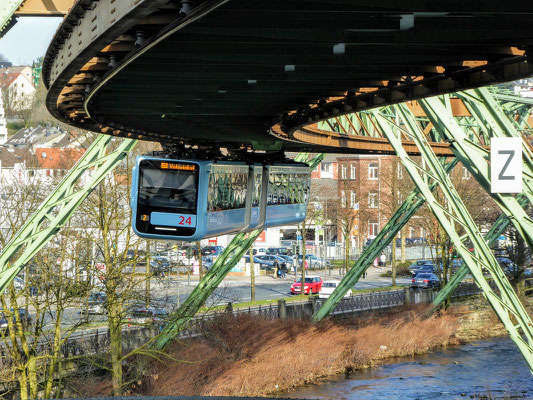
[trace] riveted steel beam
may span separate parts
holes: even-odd
[[[115,138],[105,135],[99,135],[83,155],[67,174],[54,190],[43,202],[35,213],[29,217],[25,223],[6,245],[0,254],[0,293],[4,290],[11,281],[31,259],[68,221],[74,212],[83,201],[105,177],[111,171],[117,166],[137,144],[137,140],[125,139],[113,150],[106,153],[107,148]],[[89,169],[92,169],[89,182],[82,185],[77,185]]]
[[[3,0],[0,6],[0,38],[6,33],[8,28],[12,25],[10,25],[13,15],[23,1],[24,0]]]
[[[443,287],[439,291],[432,303],[432,307],[428,314],[433,312],[440,307],[443,302],[448,299],[456,288],[468,274],[470,269],[464,263],[452,276],[449,282]],[[507,228],[511,222],[509,218],[504,214],[502,213],[494,223],[486,234],[485,236],[485,240],[488,246],[492,245],[496,240]],[[527,198],[523,195],[518,195],[517,199],[520,205],[524,208],[528,203]]]
[[[373,111],[374,115],[395,150],[403,165],[425,198],[429,207],[449,236],[453,244],[470,271],[476,283],[482,290],[484,294],[506,328],[511,338],[518,347],[533,372],[533,324],[528,314],[521,303],[491,251],[476,226],[473,220],[442,166],[428,144],[425,136],[419,128],[413,132],[406,130],[400,133],[401,128],[396,125],[394,121],[384,117],[377,111]],[[402,133],[408,136],[418,144],[424,163],[425,169],[415,167],[415,163],[407,154],[402,145]],[[446,207],[439,203],[433,195],[428,184],[431,180],[437,183],[446,200]],[[455,227],[456,223],[460,225],[470,240],[474,248],[473,253],[464,245]],[[483,273],[484,269],[488,272],[499,290],[499,294],[492,289]],[[392,124],[396,129],[390,129]]]
[[[449,109],[443,104],[441,99],[434,97],[418,101],[420,105],[434,127],[442,138],[451,144],[452,150],[471,174],[483,188],[493,199],[507,217],[512,219],[512,223],[531,249],[533,247],[533,222],[512,194],[491,193],[490,186],[490,176],[489,151],[471,138],[459,125]],[[412,115],[405,105],[399,105],[397,108],[402,115],[403,119],[412,131],[417,128],[417,123]]]
[[[526,142],[515,121],[509,119],[498,103],[487,88],[471,90],[462,93],[458,93],[458,96],[462,97],[470,111],[474,115],[487,127],[488,137],[486,138],[487,142],[493,137],[516,137],[523,139],[523,173],[524,193],[528,198],[529,202],[533,205],[533,153],[529,144]]]
[[[383,251],[421,206],[425,203],[425,199],[418,188],[415,188],[406,198],[400,207],[395,212],[391,218],[368,247],[366,247],[360,256],[341,281],[333,292],[315,313],[312,318],[313,322],[318,322],[322,320],[330,314],[348,291],[355,285],[363,274],[372,264],[375,259]],[[453,169],[458,162],[456,158],[448,162],[442,161],[445,163],[444,168],[448,173]],[[430,185],[430,190],[434,190],[438,185],[434,183]]]
[[[239,233],[234,237],[203,278],[171,318],[155,342],[154,347],[161,350],[168,343],[179,334],[179,333],[189,322],[195,315],[209,297],[230,271],[247,251],[261,233],[263,229],[259,229],[246,233]]]

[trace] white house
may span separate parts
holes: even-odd
[[[19,72],[15,73],[9,72],[4,72],[0,77],[0,88],[2,93],[4,108],[11,110],[23,110],[29,108],[31,105],[32,100],[35,93],[35,88],[25,74]]]

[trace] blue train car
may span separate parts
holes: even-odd
[[[306,163],[277,163],[272,165],[250,164],[239,162],[173,159],[147,156],[138,156],[133,171],[131,196],[132,226],[135,234],[146,238],[191,241],[196,241],[204,238],[242,231],[299,223],[305,219],[310,187],[310,170]]]

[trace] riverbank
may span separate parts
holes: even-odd
[[[419,307],[337,322],[328,321],[316,327],[305,321],[272,321],[248,316],[232,317],[217,321],[207,327],[205,339],[182,341],[173,344],[168,354],[177,361],[151,362],[133,392],[145,395],[209,395],[260,396],[288,391],[305,384],[316,382],[333,375],[371,367],[380,361],[393,357],[421,354],[436,348],[506,334],[505,330],[492,311],[483,300],[474,300],[468,305],[458,305],[445,312],[428,319],[420,319],[426,309]]]
[[[433,349],[506,334],[505,330],[484,300],[475,299],[470,302],[453,306],[447,311],[426,319],[419,318],[424,314],[425,307],[406,308],[348,320],[325,322],[316,326],[301,320],[269,320],[247,315],[237,316],[225,315],[205,326],[202,338],[177,341],[170,346],[166,356],[158,360],[144,356],[129,361],[128,365],[130,385],[127,395],[161,396],[172,395],[251,396],[280,395],[303,385],[316,382],[341,373],[349,374],[356,370],[367,369],[387,359],[426,353]],[[96,393],[84,394],[94,396],[109,394],[110,384],[104,380]]]

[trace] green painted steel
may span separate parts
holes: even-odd
[[[465,104],[471,113],[477,117],[488,129],[489,135],[486,139],[488,144],[489,137],[511,137],[524,138],[516,122],[511,120],[502,109],[498,103],[487,89],[478,89],[464,92],[458,93],[459,97],[465,100]],[[524,189],[523,193],[528,197],[529,202],[533,205],[533,154],[528,144],[524,143],[523,148],[523,177]]]
[[[456,249],[466,264],[476,282],[508,331],[512,340],[516,343],[530,368],[533,372],[533,324],[528,314],[519,300],[502,270],[480,233],[442,166],[433,152],[422,131],[418,129],[412,132],[408,130],[401,131],[416,143],[426,167],[421,169],[408,155],[402,145],[402,135],[394,122],[380,115],[379,111],[373,111],[374,116],[382,128],[385,135],[395,150],[403,165],[425,198],[428,205],[447,233]],[[429,180],[436,181],[447,202],[447,207],[442,206],[434,197],[428,185]],[[474,247],[473,253],[463,244],[459,235],[455,228],[455,224],[460,224]],[[483,273],[484,268],[489,273],[493,281],[498,286],[499,295],[491,288]],[[391,129],[389,124],[394,125],[397,129]]]
[[[454,153],[486,192],[491,196],[502,211],[511,221],[529,247],[533,249],[533,221],[521,206],[512,194],[491,193],[490,176],[490,152],[475,141],[460,127],[449,108],[445,107],[438,97],[419,100],[420,105],[434,127],[445,141],[449,142]],[[413,130],[417,124],[415,118],[407,107],[402,104],[397,107],[409,129]]]
[[[246,233],[239,233],[234,237],[203,278],[172,317],[154,343],[154,348],[161,349],[170,341],[175,338],[196,314],[205,302],[226,276],[248,250],[263,230],[259,229]]]
[[[333,292],[315,313],[312,319],[313,322],[319,322],[329,315],[343,298],[344,295],[355,285],[366,270],[371,266],[373,262],[396,236],[399,232],[416,212],[425,202],[424,198],[421,194],[419,189],[415,188],[406,198],[400,207],[395,212],[391,218],[368,247],[365,248],[360,256],[341,281]],[[444,169],[449,173],[458,163],[458,159],[453,159],[445,164]],[[438,186],[434,182],[429,189],[433,190]]]
[[[106,154],[106,149],[111,142],[117,142],[116,138],[106,135],[99,135],[83,155],[62,180],[54,190],[43,202],[35,213],[29,217],[25,223],[7,244],[0,255],[0,291],[1,293],[24,266],[67,222],[77,208],[106,175],[116,167],[136,144],[137,140],[125,139],[113,150]],[[88,183],[78,187],[80,180],[89,169],[92,169]]]
[[[2,38],[5,33],[5,29],[9,24],[15,12],[19,7],[24,0],[2,0],[0,7],[0,38]]]
[[[463,280],[469,272],[468,267],[464,263],[452,276],[449,282],[443,287],[441,289],[435,298],[432,303],[432,307],[428,314],[430,314],[440,307],[443,302],[448,299],[456,288]],[[492,226],[485,236],[485,241],[489,247],[507,228],[511,221],[505,214],[501,214]],[[518,195],[517,198],[519,204],[523,207],[527,205],[528,201],[526,197],[522,195]]]

